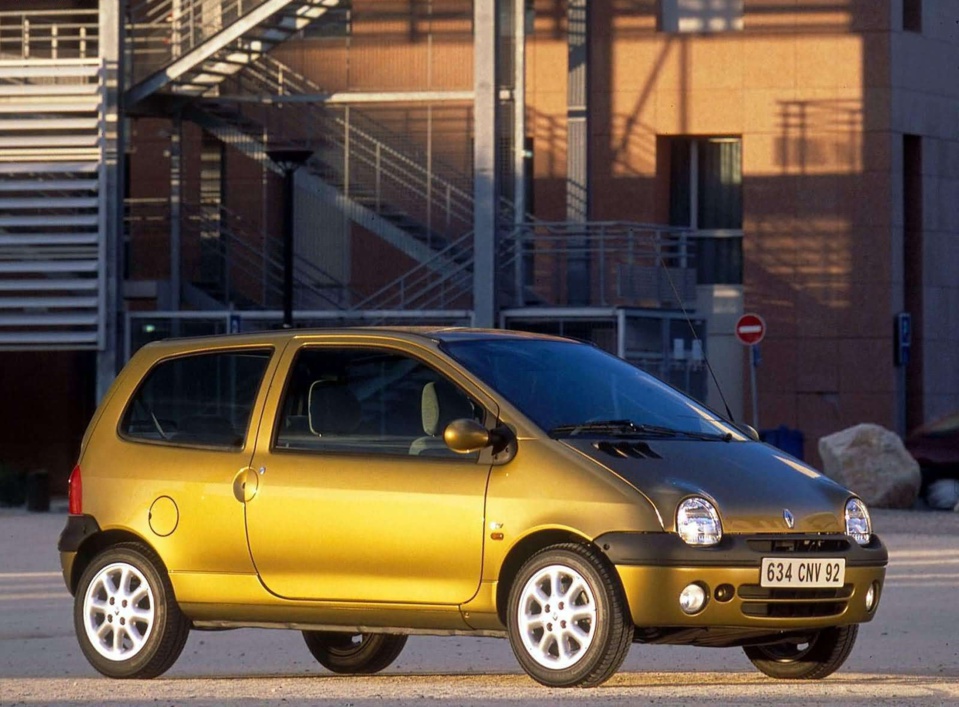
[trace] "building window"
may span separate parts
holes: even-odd
[[[922,32],[922,0],[903,0],[903,30],[913,32]]]
[[[743,27],[743,0],[660,0],[660,27],[663,32],[686,32],[690,33],[707,32],[741,31]]]
[[[688,227],[694,231],[698,284],[738,284],[742,282],[742,225],[743,219],[741,157],[741,139],[732,137],[697,138],[680,137],[669,140],[670,182],[670,225]]]

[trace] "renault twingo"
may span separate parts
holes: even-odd
[[[278,332],[166,341],[141,348],[120,374],[90,422],[70,484],[70,513],[59,543],[64,578],[75,599],[75,627],[82,651],[96,670],[115,679],[159,676],[175,663],[191,630],[257,627],[297,629],[320,664],[337,673],[373,673],[391,665],[411,634],[507,636],[520,665],[535,680],[552,687],[599,685],[616,673],[633,642],[741,648],[760,671],[777,678],[823,678],[838,669],[852,651],[859,624],[874,618],[882,590],[888,556],[859,497],[642,371],[588,344],[552,337],[498,331],[429,328],[367,329]]]

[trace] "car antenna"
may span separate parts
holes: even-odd
[[[710,376],[718,391],[726,411],[728,419],[735,424],[736,421],[726,399],[722,388],[709,361],[705,348],[692,322],[684,303],[683,299],[679,294],[662,254],[658,254],[658,258],[659,262],[663,269],[677,302],[678,302],[684,317],[691,331],[695,341],[699,342],[705,364]]]

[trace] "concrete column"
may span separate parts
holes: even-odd
[[[473,146],[474,168],[474,213],[473,217],[474,235],[473,295],[474,325],[481,327],[495,327],[495,249],[497,233],[497,171],[496,167],[497,145],[497,30],[495,0],[474,0],[474,142]]]
[[[101,210],[101,231],[99,235],[103,266],[101,290],[101,320],[102,333],[98,344],[96,394],[98,402],[105,395],[122,362],[120,353],[123,349],[121,280],[123,271],[122,233],[124,209],[123,176],[124,136],[119,107],[122,94],[123,18],[125,14],[125,1],[100,2],[98,18],[99,47],[105,90],[101,112],[102,163],[100,170]]]
[[[590,217],[588,98],[589,94],[588,31],[588,0],[568,0],[568,24],[567,171],[567,221],[584,224]],[[587,252],[588,240],[583,238],[570,238],[569,245],[574,252],[567,257],[567,304],[577,306],[590,305],[590,260]]]

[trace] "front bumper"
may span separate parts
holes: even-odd
[[[876,535],[868,546],[860,546],[846,535],[775,535],[727,536],[714,548],[698,548],[687,545],[675,534],[612,533],[596,538],[596,543],[616,567],[625,591],[634,624],[640,628],[703,628],[779,632],[868,622],[874,617],[881,595],[889,553]],[[767,557],[800,560],[846,559],[844,586],[835,588],[763,588],[760,581],[761,560]],[[701,611],[691,616],[683,612],[679,603],[680,592],[690,583],[698,583],[706,590],[707,602]],[[866,592],[873,585],[878,595],[871,609],[866,609]]]

